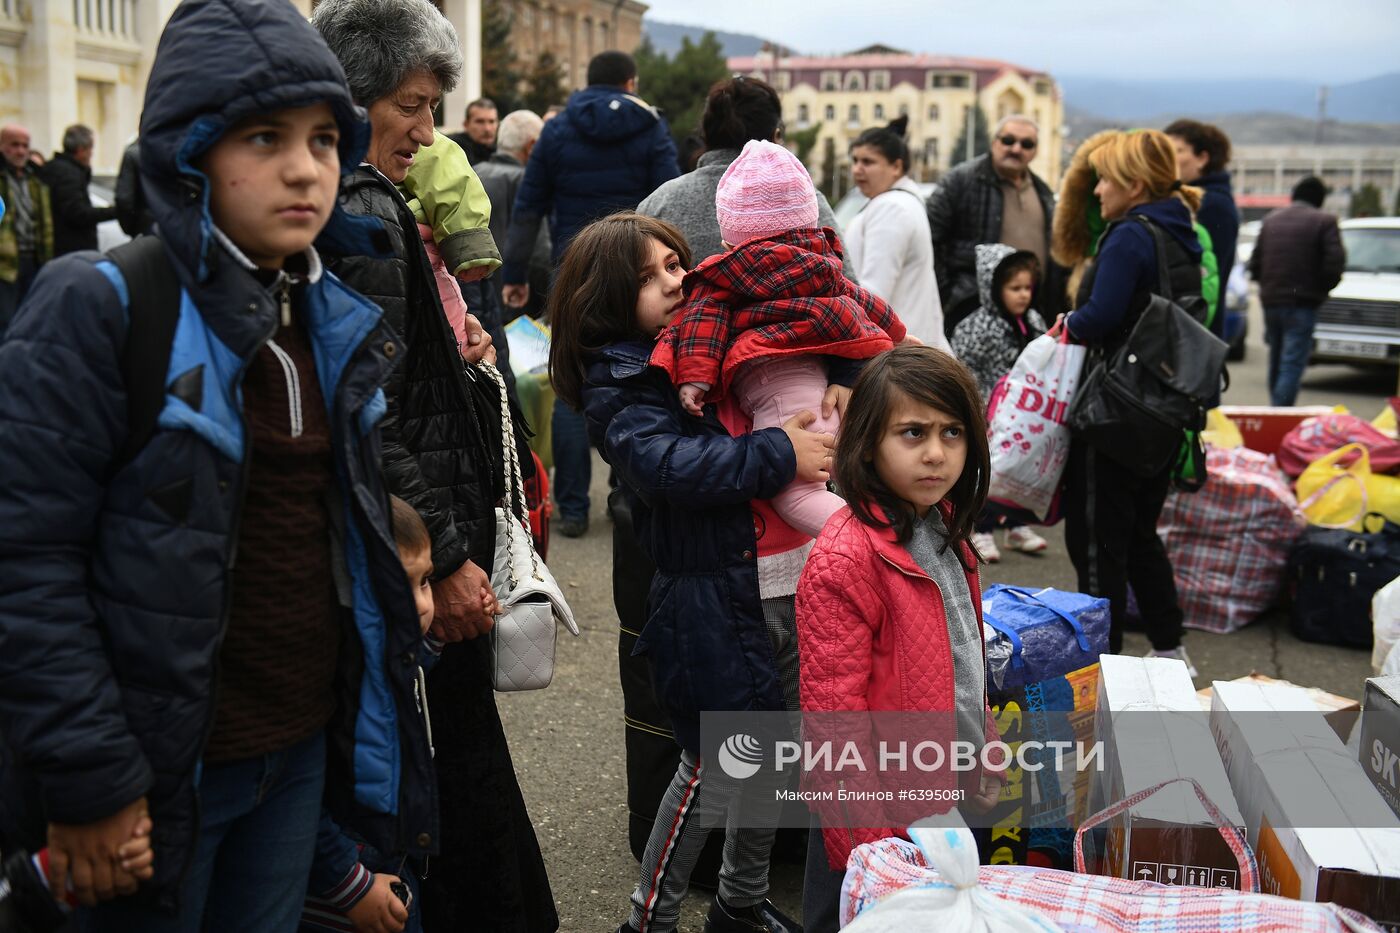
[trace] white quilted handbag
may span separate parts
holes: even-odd
[[[522,477],[504,380],[494,365],[483,361],[477,365],[499,388],[501,399],[506,508],[496,507],[496,543],[491,584],[503,612],[497,618],[490,634],[493,659],[493,685],[497,691],[510,692],[546,688],[553,678],[558,622],[562,622],[575,637],[580,633],[571,610],[553,576],[534,549],[528,523]]]

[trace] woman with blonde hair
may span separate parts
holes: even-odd
[[[1062,321],[1073,338],[1090,347],[1090,366],[1097,355],[1111,356],[1128,338],[1154,293],[1161,293],[1157,244],[1159,236],[1165,248],[1171,294],[1180,302],[1201,294],[1201,245],[1193,226],[1192,212],[1200,206],[1201,190],[1180,183],[1173,146],[1163,133],[1149,130],[1100,134],[1087,157],[1096,181],[1092,192],[1103,221],[1107,222],[1092,259],[1084,266],[1072,312]],[[1109,452],[1074,436],[1065,477],[1066,542],[1083,591],[1109,599],[1112,619],[1110,649],[1121,652],[1128,584],[1132,584],[1155,655],[1182,659],[1196,675],[1182,646],[1182,618],[1169,559],[1155,528],[1171,479],[1171,464],[1147,478],[1127,468]],[[1090,216],[1095,203],[1085,199]],[[1062,255],[1066,244],[1056,243]]]

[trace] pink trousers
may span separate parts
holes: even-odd
[[[781,426],[803,410],[810,410],[818,418],[806,429],[817,432],[836,433],[839,423],[836,413],[826,420],[821,417],[821,402],[828,384],[825,367],[816,355],[795,355],[764,359],[741,365],[733,380],[732,389],[743,411],[750,416],[754,430]],[[824,483],[795,480],[781,490],[771,501],[776,512],[791,526],[814,539],[829,517],[845,505],[844,500],[827,490]]]

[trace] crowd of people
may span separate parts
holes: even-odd
[[[6,206],[7,217],[0,219],[0,335],[5,330],[28,291],[40,267],[50,259],[81,250],[95,250],[98,246],[97,225],[118,217],[120,206],[94,207],[89,195],[95,137],[90,127],[75,123],[63,132],[62,149],[46,160],[40,152],[31,149],[31,133],[21,125],[13,124],[0,127],[0,155],[4,155],[0,173],[0,199]]]
[[[1203,271],[1232,263],[1237,232],[1224,134],[1199,122],[1095,135],[1075,155],[1059,198],[1030,168],[1040,128],[1021,114],[999,121],[987,153],[949,171],[926,202],[914,180],[902,121],[861,132],[849,149],[854,180],[869,202],[845,231],[784,139],[781,98],[765,81],[739,75],[710,89],[698,130],[704,151],[683,166],[664,116],[644,101],[632,57],[610,50],[592,58],[586,88],[546,115],[473,100],[459,134],[436,131],[433,114],[464,68],[457,32],[429,0],[320,0],[309,22],[278,0],[182,0],[164,30],[150,75],[138,141],[124,152],[119,215],[133,242],[98,254],[94,229],[119,211],[90,205],[92,131],[71,126],[58,156],[36,169],[22,127],[0,129],[0,331],[0,561],[0,850],[42,851],[42,874],[83,930],[557,930],[555,901],[494,700],[490,635],[501,604],[491,584],[509,421],[523,437],[503,328],[517,314],[542,315],[550,326],[555,529],[572,537],[588,531],[593,452],[607,463],[629,756],[660,772],[650,791],[628,787],[639,876],[621,933],[671,931],[714,827],[724,831],[707,931],[834,931],[842,871],[852,847],[897,828],[843,829],[812,819],[800,923],[767,900],[776,813],[739,814],[735,782],[701,755],[698,718],[703,711],[957,711],[959,736],[989,741],[977,566],[1000,552],[1047,549],[1024,513],[988,502],[987,402],[1029,341],[1049,331],[1111,355],[1166,283],[1178,299],[1205,295],[1217,331],[1221,307]],[[1110,599],[1113,651],[1121,648],[1131,584],[1156,654],[1187,661],[1171,564],[1154,530],[1174,469],[1142,476],[1093,443],[1075,438],[1064,483],[1066,542],[1083,591]],[[1255,252],[1283,396],[1296,389],[1298,295],[1270,291],[1279,260]],[[998,799],[1000,772],[965,775],[963,807],[984,811]],[[1323,221],[1300,207],[1268,235],[1300,242]],[[1171,281],[1158,281],[1160,242]]]

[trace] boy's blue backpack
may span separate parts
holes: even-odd
[[[110,250],[105,255],[120,271],[126,283],[128,331],[120,362],[127,399],[128,434],[112,466],[113,473],[129,463],[151,439],[164,403],[165,383],[180,306],[180,284],[158,236],[141,236]]]

